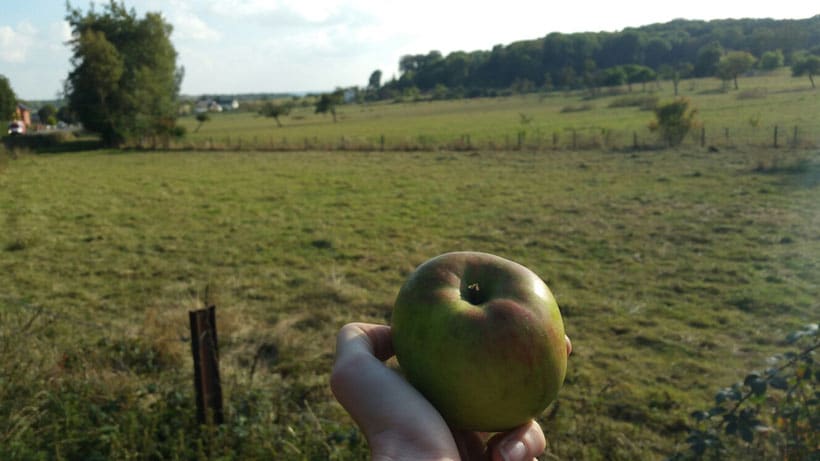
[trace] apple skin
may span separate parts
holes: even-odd
[[[504,431],[521,425],[538,416],[556,398],[566,373],[568,351],[562,318],[556,300],[542,279],[522,265],[491,254],[475,252],[452,252],[435,257],[422,264],[410,275],[398,294],[392,315],[393,344],[400,367],[408,381],[430,401],[453,428],[487,432]]]

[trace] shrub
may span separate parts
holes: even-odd
[[[671,102],[659,105],[654,110],[656,120],[652,121],[649,126],[651,131],[658,131],[662,140],[669,146],[676,146],[680,144],[691,129],[695,124],[694,118],[697,112],[695,109],[690,109],[690,101],[686,98],[679,98]]]
[[[814,359],[816,351],[820,346],[820,335],[817,323],[787,336],[786,342],[797,348],[769,359],[769,367],[765,371],[749,373],[742,382],[720,390],[715,394],[715,403],[707,410],[697,410],[690,415],[696,421],[686,440],[687,449],[674,454],[669,460],[675,461],[713,459],[758,459],[811,460],[820,459],[820,402],[818,398],[820,378],[820,367]]]

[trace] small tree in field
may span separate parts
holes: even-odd
[[[199,123],[194,131],[195,133],[199,131],[203,124],[209,121],[210,121],[210,117],[207,113],[203,112],[198,114],[197,113],[196,119]]]
[[[688,98],[680,98],[668,103],[658,105],[654,110],[656,119],[651,122],[649,126],[650,130],[659,132],[661,138],[669,147],[679,145],[695,124],[694,118],[697,112],[696,108],[691,110]]]
[[[290,113],[292,106],[291,102],[287,102],[282,104],[278,104],[268,101],[263,107],[260,111],[260,114],[269,117],[273,118],[276,122],[278,127],[283,127],[279,118],[281,116],[286,116]]]
[[[330,112],[333,118],[334,124],[337,120],[336,113],[336,107],[342,103],[343,99],[343,92],[338,90],[333,93],[327,94],[322,94],[316,104],[315,109],[315,113],[326,113]]]
[[[797,60],[792,67],[793,76],[798,77],[796,76],[808,75],[812,88],[817,88],[813,77],[816,75],[820,75],[820,57],[813,55],[808,55]]]
[[[738,76],[750,70],[754,65],[756,60],[751,53],[743,51],[734,51],[728,53],[719,60],[717,68],[717,75],[724,80],[733,80],[735,90],[738,90]]]

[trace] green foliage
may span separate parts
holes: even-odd
[[[206,112],[201,112],[196,115],[196,119],[198,123],[197,127],[194,131],[195,133],[199,131],[203,125],[205,123],[211,120],[210,115]]]
[[[813,77],[816,75],[820,75],[820,56],[815,55],[806,55],[799,58],[794,64],[792,68],[793,70],[793,76],[797,77],[798,76],[807,75],[811,81],[812,88],[817,88]]]
[[[613,32],[564,34],[552,33],[542,38],[498,45],[489,50],[457,51],[444,56],[439,51],[401,56],[399,61],[400,77],[383,84],[388,91],[379,92],[380,99],[392,99],[406,88],[415,86],[423,93],[430,93],[438,83],[451,88],[465,88],[471,93],[486,95],[491,91],[510,88],[517,81],[529,80],[536,88],[567,89],[591,88],[597,84],[613,86],[618,76],[598,74],[614,67],[627,66],[642,67],[655,74],[663,67],[690,67],[692,72],[681,72],[681,76],[711,77],[716,75],[717,67],[725,50],[736,50],[760,56],[767,52],[788,54],[817,46],[820,39],[814,32],[820,25],[820,20],[816,17],[803,20],[775,21],[763,19],[720,20],[711,22],[679,20]],[[643,75],[630,83],[644,83],[653,80],[653,76]]]
[[[724,81],[733,80],[735,90],[738,90],[738,76],[748,71],[754,66],[756,59],[751,53],[743,51],[732,51],[723,56],[718,63],[716,71],[716,75]]]
[[[658,105],[654,110],[656,118],[650,125],[651,131],[658,131],[662,140],[669,146],[676,146],[680,144],[695,124],[695,117],[697,110],[690,107],[690,101],[686,98],[679,98],[674,101]]]
[[[17,106],[17,99],[8,79],[5,75],[0,74],[0,121],[7,121],[13,119]]]
[[[280,119],[281,116],[287,116],[291,111],[294,105],[289,101],[277,103],[271,101],[267,101],[260,110],[260,114],[264,116],[274,118],[278,126],[282,127]],[[318,106],[317,111],[318,113]],[[334,113],[335,115],[335,108]]]
[[[176,52],[170,40],[171,28],[158,13],[148,13],[140,20],[134,10],[128,11],[124,5],[111,0],[102,13],[97,13],[93,8],[87,13],[70,7],[66,18],[76,37],[71,40],[73,68],[67,78],[65,91],[71,108],[86,128],[99,133],[107,145],[118,145],[128,140],[146,136],[173,135],[176,112],[176,101],[183,72],[176,68]]]
[[[763,54],[759,62],[759,67],[764,70],[774,70],[784,66],[784,56],[782,51],[778,49],[779,50],[768,51]]]
[[[695,423],[686,440],[688,450],[677,453],[670,458],[675,461],[714,459],[759,459],[812,460],[820,458],[820,367],[815,359],[816,352],[820,346],[820,336],[817,324],[811,324],[784,339],[794,349],[771,358],[765,371],[749,373],[742,382],[720,390],[715,396],[713,406],[707,410],[694,411],[691,415]]]
[[[334,123],[337,121],[336,113],[336,109],[343,101],[343,92],[339,90],[335,91],[336,92],[322,94],[316,103],[315,108],[315,113],[323,114],[328,112],[332,114]]]

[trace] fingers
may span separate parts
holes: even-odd
[[[393,356],[394,354],[392,343],[391,329],[389,326],[363,323],[351,323],[344,326],[339,332],[337,336],[337,362],[350,356],[361,354],[374,355],[379,361],[384,361]]]
[[[546,448],[546,439],[540,426],[534,420],[512,431],[494,436],[490,441],[488,445],[488,451],[493,461],[530,461],[543,453]]]
[[[572,344],[570,339],[568,335],[565,335],[565,339],[567,351],[567,354],[568,358],[571,354],[572,350]]]

